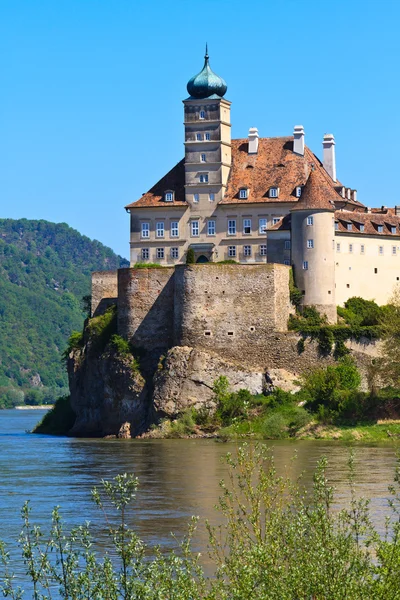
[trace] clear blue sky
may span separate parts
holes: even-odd
[[[249,126],[257,126],[261,136],[291,135],[295,124],[304,124],[307,144],[320,156],[323,133],[335,133],[338,176],[345,185],[358,189],[360,201],[372,206],[400,204],[399,168],[400,160],[400,44],[399,40],[400,4],[397,0],[366,1],[352,0],[251,0],[154,1],[130,0],[0,0],[0,217],[39,218],[65,223],[108,245],[121,254],[128,257],[129,219],[122,206],[138,198],[183,156],[183,105],[187,80],[202,68],[205,42],[209,42],[210,66],[228,82],[227,98],[232,101],[232,137],[246,137]]]

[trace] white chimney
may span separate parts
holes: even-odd
[[[258,150],[259,138],[258,129],[255,127],[253,127],[249,129],[248,140],[249,138],[248,147],[248,153],[251,154],[257,154]]]
[[[352,198],[355,203],[357,200],[357,190],[353,190],[352,193]]]
[[[294,126],[294,133],[293,131],[294,140],[293,149],[294,153],[304,156],[305,144],[305,136],[304,127],[301,125],[298,125]]]
[[[325,134],[323,140],[323,166],[326,171],[331,177],[334,182],[336,182],[336,169],[335,146],[335,142],[333,134]]]

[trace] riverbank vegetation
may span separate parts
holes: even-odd
[[[30,503],[26,503],[22,510],[23,527],[19,540],[23,564],[17,569],[29,578],[29,591],[18,590],[12,571],[16,557],[10,557],[4,544],[0,544],[1,567],[0,588],[4,596],[15,599],[30,598],[46,600],[56,596],[73,600],[84,598],[103,598],[109,600],[218,600],[291,600],[295,598],[326,600],[383,600],[400,598],[400,522],[399,470],[395,475],[395,485],[389,486],[384,531],[378,531],[372,523],[368,501],[357,497],[354,484],[355,456],[349,456],[349,502],[341,510],[337,509],[338,500],[327,478],[327,461],[323,457],[317,465],[311,489],[306,490],[300,477],[294,481],[289,471],[283,476],[277,473],[273,458],[265,446],[239,448],[235,456],[227,455],[228,479],[222,483],[218,507],[220,526],[207,525],[209,564],[207,574],[200,553],[195,550],[197,519],[193,518],[183,539],[172,551],[163,551],[158,547],[149,547],[129,525],[134,520],[134,499],[137,494],[138,480],[132,475],[121,475],[93,490],[92,497],[101,512],[107,539],[99,543],[93,535],[93,528],[87,522],[68,531],[57,507],[53,512],[50,527],[42,529],[33,523]]]

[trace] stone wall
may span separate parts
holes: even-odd
[[[116,304],[118,295],[117,270],[113,271],[101,271],[92,273],[92,287],[91,310],[91,315],[96,316],[103,313],[111,304]]]
[[[141,347],[147,350],[158,348],[167,348],[172,346],[173,330],[174,326],[173,317],[174,293],[174,268],[159,267],[161,268],[139,269],[127,268],[118,270],[118,333],[137,347]]]

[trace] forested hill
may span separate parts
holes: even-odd
[[[118,256],[109,248],[80,234],[65,223],[56,224],[45,221],[0,219],[0,408],[25,401],[36,403],[50,399],[64,391],[67,385],[67,379],[62,357],[69,336],[73,330],[81,330],[84,317],[82,298],[90,293],[90,275],[92,271],[113,269],[128,265],[127,261]]]

